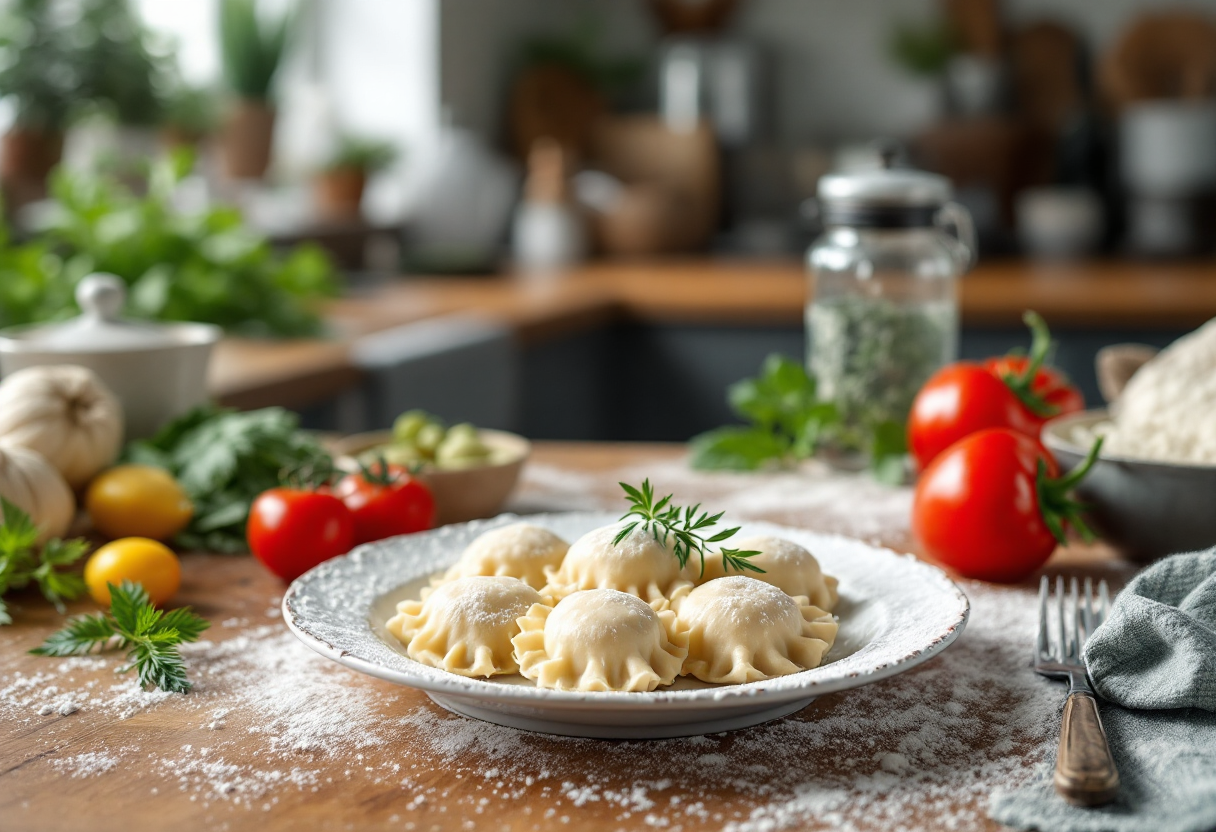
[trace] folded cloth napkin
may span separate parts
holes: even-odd
[[[1014,791],[994,793],[990,806],[991,817],[1010,826],[1047,832],[1200,832],[1216,829],[1216,550],[1171,556],[1138,574],[1115,599],[1107,621],[1093,633],[1083,652],[1093,685],[1105,700],[1099,708],[1121,779],[1120,797],[1109,806],[1086,809],[1070,806],[1053,791],[1053,765],[1042,766],[1030,784]]]

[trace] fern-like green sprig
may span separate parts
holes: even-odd
[[[712,515],[701,510],[701,504],[684,507],[674,505],[671,493],[655,502],[654,489],[646,478],[640,489],[623,482],[619,483],[625,493],[631,509],[619,519],[640,518],[625,525],[613,540],[614,547],[638,527],[651,534],[655,541],[672,549],[679,562],[681,568],[685,568],[691,557],[695,554],[700,558],[700,573],[703,577],[708,545],[728,540],[739,531],[739,527],[726,528],[705,538],[700,532],[715,526],[725,513],[721,512]],[[725,573],[750,571],[761,574],[765,571],[748,560],[761,552],[719,547]]]
[[[191,688],[179,650],[180,643],[196,641],[210,623],[184,607],[166,613],[156,608],[141,585],[124,580],[120,586],[109,585],[111,605],[110,611],[72,618],[64,628],[48,637],[41,646],[30,651],[37,656],[66,656],[86,654],[95,650],[126,649],[129,662],[120,672],[136,669],[141,684],[173,692],[186,692]]]

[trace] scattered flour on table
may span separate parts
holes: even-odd
[[[625,509],[619,489],[597,494],[596,485],[603,486],[606,480],[640,482],[647,477],[660,493],[674,492],[678,502],[682,490],[704,495],[704,502],[738,519],[761,516],[776,522],[792,522],[806,526],[805,515],[814,515],[814,529],[870,540],[907,532],[912,502],[912,489],[885,486],[867,475],[837,472],[819,460],[805,461],[797,470],[756,473],[708,472],[692,470],[684,459],[675,459],[616,469],[604,474],[581,473],[533,462],[526,466],[522,475],[536,503],[514,505],[515,510],[560,510]]]
[[[864,819],[895,829],[928,812],[944,827],[968,828],[982,816],[989,791],[1025,781],[1034,764],[1050,758],[1057,735],[1061,690],[1029,672],[1026,655],[1035,626],[1036,598],[1026,590],[967,585],[973,604],[972,619],[958,642],[928,664],[896,678],[826,699],[800,716],[729,734],[650,742],[605,742],[534,735],[453,716],[405,692],[373,683],[310,652],[279,624],[260,626],[223,642],[192,644],[186,653],[195,690],[187,696],[145,693],[139,698],[126,679],[110,685],[75,677],[84,669],[117,668],[120,658],[47,660],[44,672],[0,677],[0,721],[9,724],[59,720],[136,718],[148,711],[168,709],[195,727],[178,751],[160,756],[139,749],[139,731],[130,730],[124,748],[87,747],[87,740],[74,745],[75,756],[48,756],[48,764],[69,777],[131,777],[137,760],[152,792],[176,788],[200,803],[269,810],[289,794],[374,784],[395,797],[403,828],[444,810],[475,824],[512,813],[527,814],[539,826],[578,824],[580,812],[615,818],[625,829],[648,825],[674,830],[695,826],[742,832],[766,832],[815,821],[848,830]],[[78,706],[70,715],[42,714],[43,706],[68,701]],[[707,789],[718,795],[711,808],[702,801]],[[53,724],[37,732],[53,744]]]

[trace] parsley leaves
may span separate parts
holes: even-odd
[[[163,428],[154,438],[130,444],[125,452],[128,461],[158,466],[167,469],[180,482],[196,508],[189,527],[174,540],[182,548],[234,553],[246,551],[245,527],[250,505],[259,494],[280,484],[282,473],[306,467],[322,467],[330,458],[312,436],[299,430],[297,416],[277,406],[243,413],[204,406],[183,416]]]
[[[179,649],[180,643],[197,641],[209,623],[186,608],[175,609],[167,613],[155,608],[141,585],[124,580],[120,586],[109,584],[111,607],[109,611],[72,618],[64,628],[48,637],[41,646],[29,652],[43,656],[68,656],[85,654],[94,650],[125,649],[129,663],[120,672],[136,669],[141,684],[172,692],[188,692],[191,687]]]
[[[4,523],[0,526],[0,596],[9,591],[24,588],[32,582],[37,584],[43,595],[62,613],[64,609],[63,601],[75,599],[85,591],[84,579],[77,573],[59,571],[61,567],[69,566],[79,560],[88,550],[88,543],[81,539],[66,541],[55,539],[49,541],[36,553],[39,531],[28,514],[5,498],[0,497],[0,515]],[[11,624],[12,620],[1,596],[0,598],[0,625]]]
[[[906,445],[904,425],[891,421],[881,421],[868,426],[866,430],[849,429],[843,424],[836,404],[819,398],[815,379],[800,363],[782,355],[774,354],[767,357],[758,376],[741,380],[728,388],[728,400],[733,410],[750,424],[725,426],[693,437],[690,443],[692,467],[704,470],[757,470],[767,465],[790,466],[812,456],[823,441],[845,449],[862,451],[867,457],[871,473],[880,481],[895,484],[903,482]]]

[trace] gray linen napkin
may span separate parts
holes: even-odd
[[[1100,710],[1122,780],[1118,801],[1106,807],[1082,809],[1067,805],[1054,791],[1051,766],[1043,766],[1029,785],[1013,791],[995,793],[989,806],[992,818],[1011,826],[1048,832],[1199,832],[1216,829],[1216,550],[1172,556],[1138,574],[1116,598],[1107,622],[1095,631],[1084,651],[1087,665],[1094,686],[1106,700]]]

